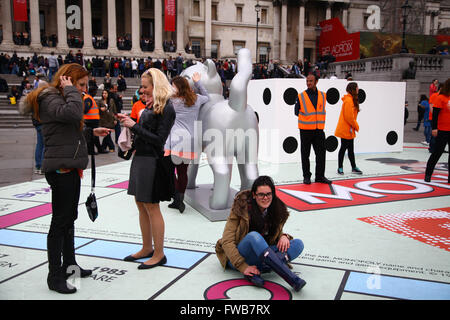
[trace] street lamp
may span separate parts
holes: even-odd
[[[260,7],[259,2],[257,2],[256,6],[255,4],[255,9],[257,17],[256,22],[256,59],[256,63],[258,63],[258,27],[260,19],[259,17],[259,13],[261,10],[261,5]]]
[[[320,37],[322,30],[322,29],[320,25],[321,24],[317,24],[314,30],[315,30],[316,40],[316,62],[318,59],[319,55],[320,51],[319,53],[320,47],[319,49],[320,41]]]
[[[408,53],[408,50],[406,46],[405,36],[407,19],[409,12],[409,11],[412,7],[408,2],[408,0],[406,0],[404,4],[401,7],[402,11],[403,25],[402,42],[402,46],[400,52],[401,53]]]

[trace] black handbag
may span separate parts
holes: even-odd
[[[95,159],[94,155],[91,155],[91,174],[92,172],[91,179],[91,192],[86,201],[85,205],[90,219],[94,222],[98,216],[98,209],[97,202],[95,194],[95,173],[96,175],[95,168]]]
[[[174,198],[175,190],[175,185],[174,166],[171,160],[171,156],[164,156],[163,154],[156,158],[156,166],[154,182],[153,189],[153,198],[162,201],[170,201]]]
[[[130,160],[132,156],[135,149],[134,146],[129,150],[127,151],[122,151],[119,146],[118,151],[118,157],[119,157],[125,160]]]

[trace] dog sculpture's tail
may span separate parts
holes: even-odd
[[[229,106],[237,112],[245,111],[247,104],[247,89],[248,83],[252,76],[252,64],[250,50],[244,48],[238,51],[237,68],[237,72],[232,81],[230,85]]]

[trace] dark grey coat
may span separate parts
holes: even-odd
[[[51,172],[63,168],[67,169],[71,168],[82,169],[86,169],[88,162],[88,156],[86,138],[90,140],[92,136],[92,129],[85,127],[81,131],[80,124],[83,118],[83,105],[81,96],[75,86],[66,86],[63,91],[63,96],[55,87],[48,87],[41,92],[38,99],[45,149],[44,153],[43,168],[44,172]]]

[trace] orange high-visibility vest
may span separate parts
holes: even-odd
[[[326,104],[326,94],[318,90],[318,96],[317,107],[315,108],[310,99],[308,95],[305,91],[299,94],[298,97],[300,104],[300,108],[298,118],[298,128],[301,129],[311,130],[318,129],[324,129],[325,123],[326,112],[325,108]]]
[[[98,106],[93,98],[88,94],[84,94],[83,97],[83,106],[87,99],[89,99],[88,102],[92,104],[91,105],[89,111],[83,116],[84,120],[100,120],[99,110]]]

